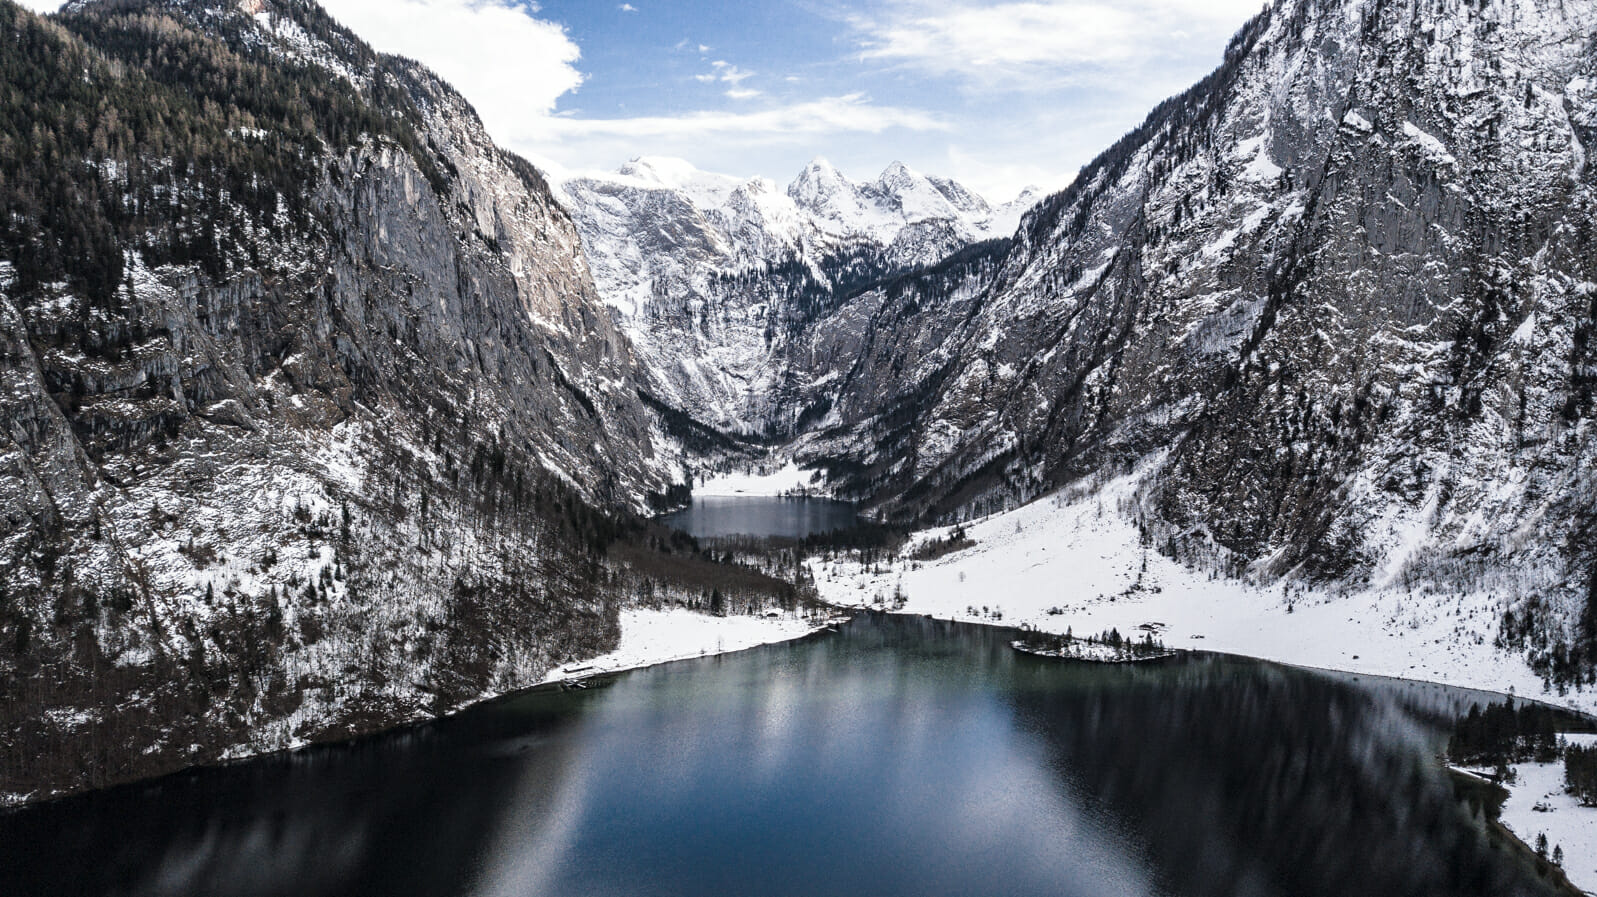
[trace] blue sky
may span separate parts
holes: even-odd
[[[950,175],[996,200],[1007,200],[1027,184],[1056,189],[1163,99],[1196,81],[1218,64],[1227,40],[1261,5],[1260,0],[809,0],[542,0],[538,5],[512,0],[322,0],[331,12],[382,50],[401,52],[430,64],[475,103],[496,139],[550,168],[611,169],[638,155],[679,156],[706,170],[789,181],[812,156],[823,155],[856,181],[872,178],[895,159],[928,173]]]
[[[782,0],[539,0],[321,0],[331,13],[381,50],[403,53],[429,64],[473,101],[496,140],[555,170],[611,169],[638,155],[681,156],[702,169],[787,182],[814,156],[825,156],[854,180],[871,179],[895,159],[927,173],[951,175],[995,200],[1007,200],[1028,183],[1055,189],[1165,97],[1184,89],[1219,64],[1224,45],[1262,0]]]

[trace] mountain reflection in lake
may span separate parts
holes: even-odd
[[[1552,893],[1512,853],[1491,843],[1434,758],[1442,722],[1474,696],[1434,686],[1370,683],[1234,659],[1204,658],[1156,666],[1114,667],[1065,663],[1015,654],[1003,632],[918,618],[865,617],[820,638],[624,674],[601,689],[529,693],[405,732],[97,793],[0,817],[0,893],[212,894],[1023,895],[1492,895]]]

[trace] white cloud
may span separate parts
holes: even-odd
[[[423,62],[452,84],[473,104],[491,133],[500,138],[524,129],[528,120],[550,116],[559,98],[580,86],[584,77],[576,67],[581,51],[562,26],[532,17],[538,8],[503,0],[322,0],[329,12],[378,50],[408,56]]]
[[[763,95],[761,90],[742,86],[742,82],[752,77],[755,73],[738,67],[723,60],[715,60],[710,63],[712,70],[707,73],[702,73],[694,76],[695,80],[701,83],[713,84],[718,82],[730,85],[724,93],[729,98],[735,100],[745,100]]]
[[[897,130],[913,132],[947,131],[946,120],[914,108],[875,104],[861,92],[753,106],[764,94],[747,83],[756,74],[723,59],[712,60],[700,80],[721,86],[723,95],[737,105],[726,109],[634,117],[596,118],[556,110],[559,101],[583,84],[579,48],[562,25],[537,18],[538,6],[512,0],[325,0],[328,11],[379,50],[411,56],[432,68],[456,87],[477,109],[495,140],[551,168],[609,165],[643,153],[701,157],[709,143],[728,155],[755,148],[788,147],[809,154],[839,139],[868,138]],[[709,46],[684,41],[677,48],[709,53]]]
[[[600,136],[636,139],[689,137],[698,138],[737,135],[750,142],[808,141],[817,136],[844,132],[877,134],[890,130],[935,131],[948,130],[947,122],[919,110],[875,105],[862,94],[854,93],[751,111],[699,111],[681,115],[602,119],[556,116],[548,120],[549,136],[582,138]]]
[[[754,72],[742,69],[723,60],[711,61],[712,72],[696,75],[695,80],[704,83],[720,82],[730,84],[735,88],[740,86],[742,82],[753,76]]]
[[[1115,69],[1156,59],[1173,49],[1157,22],[1179,22],[1186,31],[1222,29],[1227,34],[1261,8],[1261,0],[1036,0],[990,3],[962,0],[952,3],[923,0],[895,0],[876,15],[854,15],[847,19],[856,31],[863,58],[899,65],[934,75],[959,77],[977,86],[1046,89],[1079,77],[1081,69]]]
[[[329,11],[377,48],[419,59],[457,87],[478,110],[494,139],[549,166],[612,166],[638,154],[678,155],[708,168],[784,177],[817,153],[872,171],[894,158],[913,160],[924,170],[954,176],[993,198],[1011,196],[1027,182],[1057,189],[1077,168],[1139,120],[1154,103],[1193,82],[1217,63],[1226,40],[1263,0],[881,0],[850,4],[841,13],[833,0],[809,0],[828,7],[856,52],[797,74],[771,72],[787,65],[780,51],[761,56],[761,72],[741,68],[698,39],[681,39],[675,64],[697,64],[706,104],[725,108],[632,117],[590,118],[595,114],[628,115],[615,107],[570,113],[572,93],[584,84],[581,51],[569,33],[527,0],[323,0]],[[680,87],[680,68],[653,77],[656,84]],[[20,0],[31,8],[51,12],[60,0]],[[882,106],[867,98],[866,91],[894,96]],[[616,5],[623,14],[639,11],[631,2]],[[677,108],[645,101],[643,108]]]
[[[17,0],[18,3],[24,7],[32,10],[41,14],[52,13],[58,11],[63,4],[63,0]]]

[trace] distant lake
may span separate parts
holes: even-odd
[[[873,614],[811,639],[625,673],[583,690],[539,689],[391,734],[183,774],[0,815],[0,894],[261,895],[1037,895],[1169,895],[1175,897],[1361,895],[1530,895],[1551,893],[1513,853],[1493,843],[1436,758],[1446,725],[1478,695],[1438,686],[1330,675],[1214,655],[1151,666],[1106,666],[1055,661],[1016,654],[1002,629]]]
[[[830,499],[747,496],[706,496],[693,498],[691,506],[663,517],[664,524],[699,538],[709,538],[741,535],[798,538],[852,528],[860,521],[855,504]]]

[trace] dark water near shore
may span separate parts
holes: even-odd
[[[1500,895],[1549,893],[1508,850],[1493,846],[1435,758],[1443,723],[1476,696],[1441,687],[1339,677],[1212,656],[1147,667],[1075,664],[1018,655],[1002,631],[915,618],[865,617],[816,638],[627,673],[587,690],[528,692],[446,720],[341,746],[314,749],[88,795],[0,817],[0,894],[362,895],[1300,895]]]
[[[782,498],[751,496],[708,496],[694,498],[690,507],[672,513],[661,518],[666,525],[702,539],[740,535],[760,537],[784,537],[801,539],[810,535],[850,529],[859,522],[856,508],[852,503],[820,498]]]

